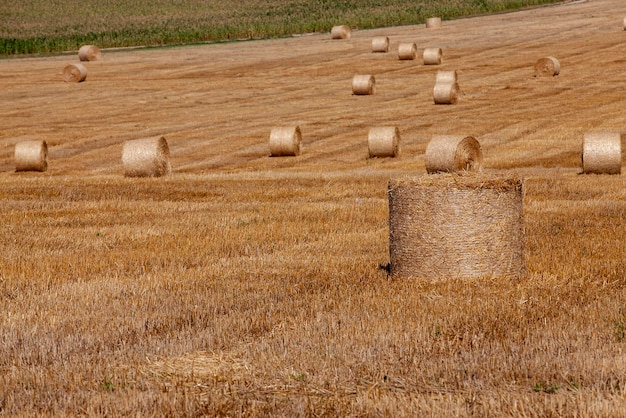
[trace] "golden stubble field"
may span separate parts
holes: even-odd
[[[449,416],[625,416],[626,404],[626,180],[621,176],[579,175],[582,134],[602,130],[626,132],[623,105],[626,93],[623,19],[626,9],[620,0],[599,0],[448,22],[439,31],[412,26],[353,32],[351,40],[331,41],[328,34],[313,34],[286,39],[157,49],[104,51],[102,61],[89,62],[87,82],[71,85],[60,80],[63,66],[76,60],[75,55],[0,60],[0,412],[8,415]],[[485,172],[523,175],[528,275],[522,280],[491,278],[464,281],[402,280],[388,278],[381,266],[389,262],[387,180],[404,174],[425,175],[424,151],[431,136],[439,133],[473,135],[482,143]],[[164,134],[171,149],[172,176],[159,179],[124,179],[120,153],[125,140]],[[47,173],[14,173],[14,143],[26,139],[45,139],[51,149]],[[400,127],[402,154],[398,159],[366,159],[368,128],[387,125]],[[299,124],[303,134],[303,154],[295,158],[269,158],[268,139],[272,126]],[[432,89],[437,69],[457,70],[463,97],[455,106],[432,105]],[[407,41],[444,48],[444,64],[434,67],[396,59],[397,44]],[[561,75],[553,78],[533,78],[533,63],[550,54],[561,60]],[[378,90],[374,96],[352,96],[350,86],[353,74],[374,74]],[[388,54],[371,54],[371,38],[377,35],[389,35],[392,47]]]

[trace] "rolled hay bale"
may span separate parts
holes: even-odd
[[[416,56],[417,51],[417,47],[415,43],[403,43],[398,46],[398,55],[400,60],[414,60]]]
[[[290,126],[288,127],[275,127],[271,129],[269,144],[271,156],[298,156],[301,152],[302,135],[299,126]]]
[[[16,168],[16,172],[27,171],[34,171],[43,172],[47,171],[48,165],[47,159],[48,157],[48,149],[46,141],[40,140],[31,140],[27,141],[23,141],[15,144],[14,155]]]
[[[377,36],[379,37],[374,37],[372,41],[372,52],[380,52],[384,53],[388,52],[389,48],[389,38],[386,36]]]
[[[477,175],[439,174],[441,175],[391,179],[388,184],[390,273],[393,277],[404,278],[445,279],[504,278],[520,279],[525,275],[522,186],[522,179]]]
[[[81,82],[85,80],[87,76],[87,69],[84,65],[79,63],[69,64],[64,68],[63,73],[63,80],[66,82]]]
[[[349,26],[345,25],[338,25],[331,28],[331,39],[349,39],[351,35],[351,30]]]
[[[456,104],[458,100],[459,92],[460,91],[458,83],[436,83],[433,90],[434,104]]]
[[[400,135],[398,127],[376,127],[370,129],[368,136],[368,149],[370,158],[379,157],[397,157],[400,153]]]
[[[432,29],[435,28],[440,28],[442,23],[442,22],[440,17],[432,17],[427,19],[425,24],[426,28]]]
[[[473,136],[439,135],[435,135],[428,144],[425,155],[425,163],[426,169],[429,174],[441,172],[457,172],[461,171],[474,172],[481,171],[483,158],[481,147],[479,142]]]
[[[459,82],[458,81],[457,71],[456,70],[448,71],[439,70],[437,73],[436,78],[436,84],[455,83]]]
[[[126,141],[123,146],[122,155],[122,161],[126,177],[159,177],[167,175],[171,172],[171,167],[169,159],[169,148],[166,139],[162,136],[158,137],[146,138]]]
[[[437,65],[441,64],[442,60],[442,48],[425,48],[423,52],[423,61],[424,65]]]
[[[97,60],[101,58],[101,54],[100,50],[97,46],[91,45],[85,45],[80,48],[78,53],[80,61],[93,61]]]
[[[535,76],[543,77],[550,76],[557,76],[560,72],[560,64],[557,58],[549,56],[538,60],[534,67]]]
[[[626,32],[626,16],[623,20],[623,27]]]
[[[584,135],[582,157],[582,164],[583,172],[589,174],[621,174],[621,134],[610,132],[599,132],[595,133],[588,133]]]
[[[375,80],[374,76],[370,75],[354,75],[352,82],[352,90],[354,95],[371,95],[375,93]]]

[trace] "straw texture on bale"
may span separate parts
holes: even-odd
[[[626,29],[626,16],[623,20],[623,27],[625,31]]]
[[[349,39],[351,35],[351,30],[349,26],[345,25],[340,25],[332,27],[331,32],[331,39]]]
[[[458,79],[456,70],[448,71],[439,70],[437,73],[436,78],[436,84],[454,83],[458,83]]]
[[[403,43],[398,45],[398,55],[400,60],[414,60],[416,56],[417,51],[417,47],[415,43]]]
[[[375,80],[374,76],[370,75],[354,75],[352,82],[352,88],[353,94],[358,95],[371,95],[375,93]]]
[[[483,157],[480,144],[473,136],[435,135],[428,144],[425,155],[425,165],[428,173],[449,172],[465,171],[474,172],[481,170]]]
[[[400,150],[400,135],[398,127],[377,127],[375,128],[371,128],[368,135],[368,149],[370,158],[379,157],[395,157],[399,156]]]
[[[84,65],[79,63],[69,64],[64,68],[63,73],[63,80],[66,82],[81,82],[85,80],[87,76],[87,69]]]
[[[423,52],[423,61],[424,65],[438,65],[442,63],[442,48],[425,48]]]
[[[440,28],[442,23],[442,22],[440,17],[431,17],[426,20],[426,28]]]
[[[459,92],[459,87],[458,83],[436,83],[433,90],[433,96],[435,104],[456,104],[458,100]]]
[[[169,148],[166,139],[160,135],[160,137],[139,139],[126,141],[123,146],[122,155],[122,160],[126,177],[159,177],[167,175],[171,172],[171,167],[169,159]]]
[[[97,60],[101,58],[101,54],[100,50],[97,46],[91,45],[85,45],[80,48],[78,53],[80,61],[93,61]]]
[[[596,133],[588,133],[584,135],[582,157],[583,173],[608,174],[621,174],[621,137],[620,133],[604,132],[598,132]]]
[[[440,174],[435,176],[392,179],[388,183],[390,272],[393,277],[402,278],[447,279],[502,278],[520,279],[525,275],[522,182],[519,178],[499,178],[491,176]]]
[[[553,57],[544,57],[546,58],[539,59],[534,66],[535,76],[543,77],[550,76],[557,76],[560,72],[560,64],[557,58]]]
[[[388,52],[389,48],[389,38],[386,36],[377,36],[379,37],[374,37],[372,41],[372,52],[381,52],[385,53]]]
[[[15,164],[17,172],[24,171],[34,171],[43,172],[47,171],[48,165],[48,150],[47,143],[42,140],[34,140],[30,141],[24,141],[16,143],[14,153]]]
[[[300,155],[302,138],[301,131],[299,126],[291,126],[287,127],[276,127],[271,130],[269,144],[271,156],[296,156]]]

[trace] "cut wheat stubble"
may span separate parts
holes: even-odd
[[[583,139],[582,162],[583,173],[590,174],[621,174],[621,163],[622,159],[621,140],[621,134],[610,132],[597,132],[595,133],[589,133],[585,134]]]
[[[301,150],[302,134],[299,126],[289,126],[285,127],[275,127],[271,129],[269,142],[270,156],[274,157],[285,156],[297,156],[301,154]]]
[[[453,172],[465,171],[470,172],[478,172],[482,170],[482,165],[483,157],[480,143],[472,136],[446,135],[435,135],[428,144],[425,155],[425,165],[428,173]]]
[[[169,147],[165,138],[161,136],[159,137],[138,139],[126,141],[123,146],[122,155],[122,161],[126,177],[161,177],[170,174],[171,168],[169,157]]]
[[[43,172],[47,171],[48,165],[48,149],[46,141],[40,140],[34,140],[30,141],[23,141],[15,144],[14,155],[16,172],[30,171]]]
[[[101,53],[100,49],[96,46],[92,45],[83,45],[79,50],[78,54],[80,61],[93,61],[101,59]]]
[[[522,189],[522,181],[517,178],[502,178],[480,175],[439,174],[432,176],[425,176],[390,180],[388,185],[390,270],[391,276],[398,278],[450,279],[497,278],[523,278],[525,271]]]
[[[375,77],[372,75],[355,75],[352,80],[352,91],[354,95],[373,95],[375,92]]]
[[[389,157],[394,158],[399,156],[400,152],[400,133],[398,127],[374,127],[376,128],[371,128],[368,134],[368,147],[369,157],[371,158],[380,157],[378,158]]]
[[[79,63],[75,63],[73,64],[69,64],[64,67],[63,74],[63,80],[66,82],[82,82],[86,80],[87,74],[87,68],[83,64]]]

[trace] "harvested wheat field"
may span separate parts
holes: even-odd
[[[149,49],[102,50],[100,60],[83,62],[90,75],[81,83],[63,82],[63,67],[79,61],[75,50],[63,55],[0,60],[0,415],[215,416],[626,416],[626,183],[622,134],[622,171],[615,175],[581,174],[582,139],[587,132],[626,132],[626,68],[623,0],[576,1],[506,14],[446,21],[435,31],[421,25],[352,31],[349,39],[332,40],[329,32],[281,39]],[[479,277],[474,279],[390,278],[388,181],[401,176],[426,176],[424,153],[433,135],[473,136],[481,145],[484,174],[522,177],[526,272],[522,278]],[[162,136],[168,141],[171,172],[160,178],[125,178],[121,152],[125,141]],[[442,65],[426,66],[419,60],[398,60],[396,53],[372,54],[371,39],[388,35],[392,52],[405,42],[444,50]],[[375,126],[397,126],[402,135],[402,154],[396,158],[368,158],[367,132]],[[47,142],[47,172],[15,172],[14,145],[28,139]],[[300,126],[302,151],[296,157],[270,157],[269,136],[274,126]],[[438,70],[457,71],[461,93],[456,104],[439,107],[432,102],[433,85]],[[355,74],[372,74],[376,80],[375,95],[352,95],[351,82]],[[552,77],[534,77],[534,63],[549,55],[560,60],[560,74]]]

